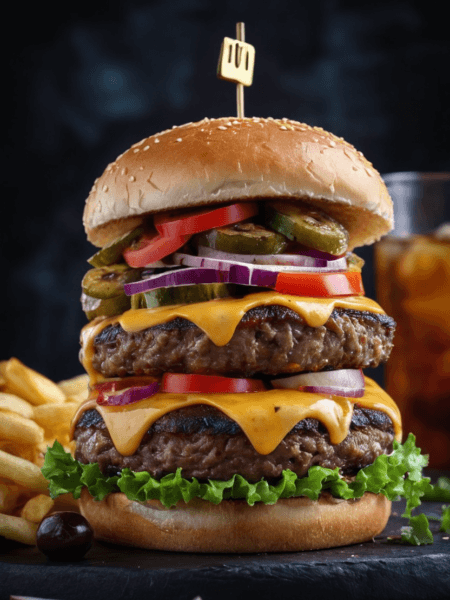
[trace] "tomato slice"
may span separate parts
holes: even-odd
[[[181,374],[165,373],[161,382],[161,391],[168,393],[178,393],[182,394],[193,393],[235,393],[262,392],[268,390],[263,382],[259,380],[240,378],[231,378],[213,375]]]
[[[298,273],[280,272],[277,277],[275,289],[279,292],[292,295],[322,297],[364,295],[364,290],[360,272],[319,273]]]
[[[173,237],[165,236],[158,233],[152,235],[144,234],[138,241],[123,252],[124,258],[128,265],[135,268],[143,267],[147,265],[160,260],[173,253],[185,244],[188,240],[190,236],[186,235]]]
[[[205,208],[181,213],[178,211],[155,215],[154,222],[156,229],[163,235],[169,237],[194,234],[211,229],[239,222],[258,214],[258,205],[254,202],[246,202],[223,206],[215,209]]]

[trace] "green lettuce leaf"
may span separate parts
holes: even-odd
[[[450,502],[450,479],[447,477],[440,477],[436,484],[430,486],[430,491],[424,495],[423,499],[428,501],[445,502]]]
[[[442,514],[439,531],[446,533],[450,533],[450,506],[444,506],[446,505],[442,506]]]
[[[402,533],[400,543],[415,545],[433,544],[433,536],[429,528],[429,523],[427,518],[424,514],[420,514],[409,519],[409,525],[405,527],[402,527]]]
[[[329,490],[334,497],[345,499],[360,498],[366,491],[385,495],[389,500],[406,499],[406,510],[402,516],[409,519],[409,525],[402,535],[402,540],[411,543],[430,543],[432,536],[428,526],[428,521],[424,515],[412,516],[412,510],[420,505],[422,496],[431,494],[433,490],[429,478],[422,478],[422,469],[427,463],[427,459],[416,446],[414,437],[411,433],[403,445],[395,441],[392,455],[380,455],[373,464],[360,470],[353,481],[348,482],[342,478],[338,469],[329,469],[318,466],[311,467],[305,477],[300,478],[289,470],[284,470],[277,485],[269,484],[265,479],[251,484],[243,476],[235,475],[227,481],[210,480],[204,484],[196,479],[184,479],[181,474],[181,469],[158,480],[154,478],[147,472],[135,472],[124,468],[119,476],[109,477],[103,475],[97,464],[80,464],[57,442],[47,451],[42,472],[49,481],[49,490],[52,498],[70,492],[77,499],[85,486],[95,500],[101,500],[111,492],[121,491],[131,500],[142,502],[152,499],[157,499],[168,508],[180,501],[188,502],[194,498],[200,498],[215,504],[227,499],[244,499],[252,507],[257,501],[272,505],[282,498],[305,496],[316,501],[322,491]]]

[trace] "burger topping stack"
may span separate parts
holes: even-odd
[[[322,130],[291,121],[264,119],[220,119],[191,124],[144,139],[111,164],[92,190],[84,215],[89,240],[102,248],[89,260],[92,267],[82,281],[82,306],[90,323],[83,329],[81,359],[90,379],[90,397],[73,418],[72,434],[76,444],[75,461],[56,445],[47,454],[45,470],[53,494],[69,491],[82,496],[82,508],[93,524],[97,537],[151,548],[200,551],[302,550],[365,541],[382,531],[389,515],[391,500],[402,494],[408,497],[408,517],[428,484],[419,473],[425,461],[411,436],[402,447],[401,419],[396,403],[361,370],[377,366],[389,358],[396,324],[376,302],[365,297],[361,276],[363,262],[352,250],[385,234],[392,225],[392,204],[379,174],[352,146]],[[135,514],[142,533],[129,533],[121,527],[118,514]],[[191,523],[192,509],[206,517]],[[160,514],[170,508],[170,527]],[[118,520],[114,533],[104,520]],[[294,510],[286,522],[285,503]],[[260,528],[270,520],[278,526]],[[336,497],[343,502],[336,514]]]

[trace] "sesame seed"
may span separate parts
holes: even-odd
[[[134,176],[130,176],[129,180],[130,182],[134,182],[136,178]]]
[[[139,152],[139,148],[137,148],[132,151],[135,153]]]
[[[127,169],[126,167],[122,169],[121,173],[122,175],[126,175],[127,173]]]
[[[279,128],[282,130],[287,130],[287,127],[283,125]]]
[[[181,142],[182,140],[182,138],[177,138],[176,140],[177,142]]]
[[[218,129],[221,130],[226,130],[228,129],[224,126],[219,126]]]
[[[157,137],[154,141],[154,143],[159,143],[160,141]]]
[[[108,191],[108,187],[109,186],[105,185],[103,187],[103,192],[107,192]]]
[[[148,145],[144,147],[143,150],[146,151],[150,148],[149,147]]]
[[[232,123],[231,122],[227,122],[226,125],[227,127],[231,127],[232,125]]]
[[[231,123],[235,125],[239,124],[239,121],[236,120]]]
[[[329,145],[333,147],[337,146],[336,145],[336,142],[334,140],[330,140]]]

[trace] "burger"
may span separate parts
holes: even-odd
[[[393,499],[413,488],[404,483],[414,470],[407,456],[418,456],[412,436],[402,445],[401,417],[395,402],[361,370],[379,365],[389,358],[396,324],[376,302],[364,296],[361,274],[363,262],[353,251],[356,247],[375,242],[393,227],[393,205],[379,173],[352,145],[324,130],[287,119],[257,118],[220,118],[182,125],[141,140],[117,158],[96,181],[85,204],[84,224],[88,239],[98,249],[82,282],[82,305],[89,321],[82,331],[80,359],[90,378],[90,394],[73,419],[74,457],[57,444],[47,452],[44,474],[49,478],[51,495],[72,491],[99,539],[151,549],[202,552],[296,551],[340,546],[370,540],[385,528]]]

